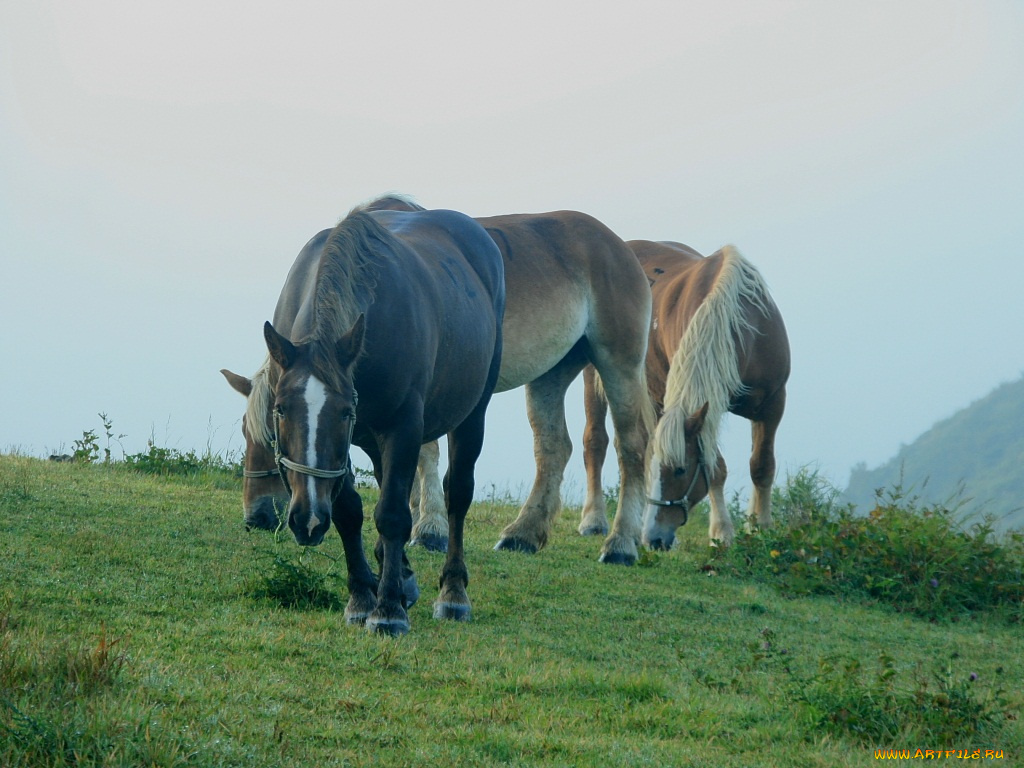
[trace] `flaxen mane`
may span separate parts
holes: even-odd
[[[273,440],[273,432],[267,421],[274,395],[274,386],[276,379],[275,367],[271,363],[271,359],[268,354],[262,365],[251,377],[251,391],[247,399],[245,423],[249,437],[256,443],[270,448]],[[275,381],[271,381],[272,376]]]
[[[738,367],[736,340],[753,328],[746,318],[746,307],[754,307],[767,316],[771,300],[767,286],[757,269],[740,255],[734,247],[728,245],[722,250],[723,262],[714,285],[695,313],[682,338],[671,362],[667,379],[663,415],[655,432],[654,450],[664,463],[682,466],[685,462],[684,421],[708,402],[709,408],[700,437],[701,454],[709,469],[713,470],[718,452],[718,436],[721,419],[728,410],[732,399],[744,391]]]

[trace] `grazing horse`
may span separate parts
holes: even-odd
[[[735,536],[723,494],[727,468],[718,448],[718,429],[726,411],[752,421],[752,453],[749,467],[753,485],[747,526],[771,526],[771,489],[775,474],[774,438],[785,408],[786,384],[790,371],[790,349],[782,317],[757,269],[729,245],[707,258],[685,245],[669,242],[633,241],[628,242],[651,282],[654,307],[647,363],[647,380],[660,417],[650,446],[648,503],[643,522],[643,544],[663,550],[673,545],[676,528],[687,521],[689,509],[709,494],[711,506],[709,539],[727,547]],[[600,474],[606,451],[605,406],[591,372],[585,372],[585,405],[587,421],[584,443],[588,505],[602,499]]]
[[[499,251],[483,229],[470,218],[451,211],[401,212],[354,210],[333,229],[319,233],[300,253],[289,274],[271,324],[265,324],[264,333],[271,363],[260,382],[253,380],[245,419],[248,431],[266,428],[266,405],[272,397],[271,418],[276,464],[288,490],[287,523],[299,544],[318,545],[333,522],[341,536],[347,563],[350,598],[344,614],[349,623],[364,623],[372,631],[396,635],[409,631],[407,605],[417,594],[408,587],[404,549],[413,527],[408,502],[421,444],[447,433],[451,463],[445,484],[449,521],[449,542],[434,617],[468,620],[470,613],[463,548],[464,521],[474,490],[474,467],[482,446],[486,408],[499,374],[504,296],[503,266]],[[381,490],[375,513],[381,573],[378,580],[365,559],[361,534],[363,506],[353,483],[349,445],[359,445],[371,459]]]
[[[610,533],[604,503],[586,508],[580,534],[607,535],[599,558],[606,563],[630,564],[636,561],[644,503],[644,452],[656,418],[647,389],[644,367],[651,306],[650,286],[639,264],[624,242],[593,217],[570,210],[548,213],[477,218],[499,248],[504,262],[507,300],[503,330],[503,355],[496,393],[525,385],[528,415],[533,431],[537,470],[532,490],[515,520],[503,530],[495,549],[534,553],[545,546],[561,503],[560,488],[572,446],[565,420],[564,401],[567,388],[585,366],[592,365],[600,377],[613,420],[621,481],[616,514]],[[413,541],[434,549],[443,549],[449,523],[439,502],[440,488],[437,478],[438,446],[426,444],[420,454],[419,516],[412,533]],[[273,511],[275,497],[280,505],[280,481],[246,477],[246,521],[251,525],[275,527],[276,518],[260,518],[260,510]],[[246,468],[257,473],[273,468],[265,447],[256,446],[247,431]],[[369,210],[424,210],[404,198],[388,196],[366,205]],[[244,378],[225,372],[233,386],[245,395]]]

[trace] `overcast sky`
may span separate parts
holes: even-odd
[[[0,0],[0,403],[0,450],[40,455],[65,450],[107,412],[128,453],[144,450],[148,439],[184,450],[238,450],[242,402],[217,373],[224,366],[249,375],[264,358],[261,324],[270,317],[289,265],[306,240],[360,202],[391,190],[475,216],[572,208],[595,215],[624,238],[676,239],[707,253],[732,242],[763,271],[788,325],[793,356],[788,405],[777,443],[782,476],[810,464],[843,487],[854,463],[880,464],[936,422],[1024,372],[1024,5],[1018,2],[597,2],[183,2]],[[533,477],[531,440],[521,390],[494,398],[477,487],[520,492]],[[747,492],[748,423],[729,416],[724,432],[731,491]],[[569,492],[582,489],[582,395],[578,385],[570,391],[570,425],[577,447],[570,469]]]

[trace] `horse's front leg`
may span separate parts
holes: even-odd
[[[572,445],[565,419],[565,399],[566,391],[585,363],[585,359],[570,354],[553,368],[526,386],[527,412],[534,436],[534,450],[537,468],[534,484],[516,519],[503,530],[494,549],[522,552],[534,554],[546,545],[556,517],[561,507],[560,491],[565,469],[572,452]],[[452,513],[449,504],[449,521]]]
[[[605,496],[601,480],[603,467],[609,443],[609,438],[606,426],[607,404],[603,396],[598,392],[597,373],[591,364],[584,369],[584,405],[586,420],[583,441],[583,455],[587,484],[586,498],[581,515],[581,520],[578,530],[581,535],[607,535],[609,529]]]
[[[379,537],[378,547],[381,570],[377,592],[376,606],[365,622],[368,630],[382,634],[401,635],[409,631],[410,625],[406,609],[407,595],[405,588],[412,575],[403,549],[410,539],[412,524],[409,497],[419,453],[419,438],[411,432],[401,435],[393,435],[383,440],[381,493],[374,515]]]
[[[363,514],[361,497],[355,489],[351,478],[346,478],[343,488],[334,501],[332,512],[332,519],[342,539],[348,574],[348,585],[350,596],[344,615],[347,622],[351,624],[361,624],[365,622],[376,605],[377,580],[366,559],[363,547],[362,532]]]

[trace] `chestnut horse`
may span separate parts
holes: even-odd
[[[757,269],[729,245],[707,258],[687,246],[671,242],[632,241],[628,242],[651,282],[654,307],[646,368],[648,384],[660,418],[650,446],[648,503],[643,520],[643,544],[661,550],[673,545],[676,528],[687,521],[689,509],[709,494],[710,504],[709,538],[712,544],[730,545],[734,537],[734,527],[723,497],[727,468],[718,448],[718,429],[726,411],[744,417],[752,422],[752,452],[749,469],[753,484],[747,526],[771,525],[771,490],[775,474],[774,438],[784,412],[790,364],[789,342],[782,317]],[[584,440],[588,508],[597,508],[603,499],[600,475],[608,440],[604,425],[606,409],[591,372],[585,373],[586,430]]]
[[[502,258],[490,237],[474,220],[452,211],[403,212],[355,210],[331,230],[319,233],[300,253],[287,278],[273,320],[263,328],[271,362],[257,392],[251,391],[245,424],[265,426],[270,403],[272,442],[280,476],[290,492],[286,521],[299,544],[316,546],[333,523],[341,536],[347,562],[350,597],[345,618],[382,634],[403,634],[409,630],[407,607],[419,592],[409,582],[404,550],[413,526],[408,502],[421,444],[448,434],[451,466],[446,481],[450,538],[434,613],[436,618],[469,619],[470,611],[463,548],[464,518],[473,497],[475,464],[483,444],[485,411],[497,379],[501,356],[501,322],[505,305]],[[370,455],[381,490],[375,513],[381,573],[378,580],[365,559],[362,540],[363,505],[354,486],[349,451],[353,443]]]
[[[623,241],[593,217],[572,211],[477,218],[499,248],[505,267],[506,295],[501,366],[496,393],[525,385],[528,415],[533,431],[537,470],[533,488],[515,520],[504,529],[495,548],[532,553],[544,547],[561,504],[560,487],[572,447],[565,420],[564,401],[567,388],[584,367],[591,364],[600,376],[613,420],[621,481],[617,509],[610,533],[603,501],[594,515],[585,518],[578,529],[584,534],[608,534],[599,557],[605,563],[629,564],[636,561],[644,503],[644,452],[656,415],[647,391],[644,368],[651,303],[650,287],[640,265]],[[443,549],[448,527],[437,477],[438,447],[427,443],[420,455],[419,515],[412,533],[413,540],[430,548]],[[246,524],[262,527],[275,527],[274,500],[280,505],[287,497],[277,477],[247,476],[245,482]],[[247,427],[246,472],[260,474],[274,469],[264,440],[254,440]],[[403,198],[388,195],[365,206],[370,210],[424,210]],[[264,375],[263,368],[250,380],[223,371],[233,387],[247,396]],[[263,413],[250,397],[249,414]]]

